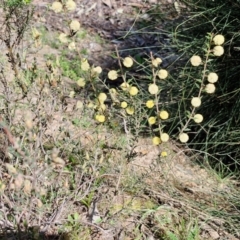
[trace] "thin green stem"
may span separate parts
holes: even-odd
[[[202,76],[200,90],[199,88],[198,98],[200,98],[204,87],[204,80],[206,76],[207,66],[208,61],[209,59],[209,55],[211,51],[210,48],[210,44],[209,42],[208,47],[206,57],[204,64]],[[187,121],[181,131],[180,134],[184,132],[187,127],[188,127],[189,123],[193,117],[195,113],[196,107],[193,107],[193,108],[189,116]],[[212,40],[212,36],[210,39],[210,43]]]

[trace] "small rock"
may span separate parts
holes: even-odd
[[[220,236],[219,235],[216,231],[209,231],[209,233],[212,239],[219,239]]]
[[[100,44],[96,43],[90,43],[90,50],[93,52],[98,52],[102,50],[102,46]]]

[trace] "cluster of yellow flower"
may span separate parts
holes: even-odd
[[[224,35],[218,34],[211,38],[210,48],[208,50],[205,63],[200,56],[195,55],[190,58],[190,62],[193,67],[204,65],[204,69],[202,83],[200,87],[198,96],[192,97],[191,101],[192,111],[187,122],[180,132],[178,138],[180,142],[185,143],[189,141],[189,135],[185,131],[190,120],[192,120],[198,124],[202,123],[204,118],[202,114],[196,113],[196,109],[202,105],[201,95],[203,91],[209,94],[213,94],[216,90],[215,84],[218,80],[218,76],[217,73],[207,71],[206,67],[208,60],[208,56],[222,56],[224,52],[223,44],[225,40]],[[148,92],[154,99],[148,99],[144,105],[149,109],[156,107],[155,116],[150,116],[147,120],[150,126],[158,125],[160,133],[159,136],[154,136],[152,140],[154,145],[159,145],[160,143],[169,141],[169,135],[163,131],[161,123],[169,118],[169,114],[166,110],[158,108],[158,95],[160,92],[159,85],[156,79],[165,80],[170,75],[166,69],[159,69],[159,67],[162,62],[162,58],[155,58],[151,57],[151,66],[153,74],[153,80],[148,86]],[[135,96],[139,95],[139,89],[137,86],[133,86],[132,82],[128,81],[123,77],[123,73],[115,70],[110,70],[107,75],[109,80],[114,81],[120,77],[123,79],[123,83],[119,87],[123,92],[125,97],[130,97],[131,101],[134,101]],[[68,43],[68,48],[73,51],[76,47],[75,42],[70,40],[74,33],[80,30],[81,25],[78,20],[74,19],[69,23],[70,34],[62,33],[59,36],[59,40],[63,43]],[[107,99],[107,94],[102,92],[97,95],[97,102],[93,107],[98,111],[95,115],[95,120],[103,124],[106,120],[105,112],[106,108],[105,102]],[[124,98],[121,102],[118,98],[119,92],[114,88],[109,89],[109,93],[114,103],[117,103],[119,107],[125,110],[128,115],[133,115],[135,112],[134,104]],[[51,9],[55,12],[58,13],[62,11],[72,11],[76,9],[76,3],[72,0],[68,0],[64,3],[61,1],[55,1],[52,5]],[[86,59],[81,60],[81,67],[82,71],[91,71],[91,76],[98,76],[102,71],[101,67],[91,67]],[[123,58],[121,64],[126,68],[131,68],[136,62],[131,56]],[[86,83],[85,78],[79,78],[77,83],[80,87],[84,87]],[[38,31],[34,31],[35,38],[39,37]],[[165,152],[161,156],[167,156]],[[122,72],[122,65],[120,69]],[[207,82],[205,85],[205,78]]]
[[[201,97],[200,97],[202,90],[203,89],[206,93],[211,94],[215,92],[216,88],[214,84],[218,81],[218,77],[217,73],[213,72],[208,73],[206,76],[204,71],[203,73],[202,84],[199,91],[198,97],[193,97],[191,100],[191,104],[194,108],[190,117],[196,123],[200,123],[204,120],[202,114],[195,114],[195,108],[197,108],[201,106]],[[220,34],[216,35],[212,38],[212,44],[215,45],[213,48],[208,50],[208,54],[213,53],[214,56],[221,56],[224,54],[224,50],[223,46],[222,46],[225,40],[224,36]],[[191,57],[190,61],[192,65],[192,66],[197,67],[203,64],[207,64],[207,61],[204,63],[203,62],[200,56],[195,55]],[[188,134],[183,132],[183,129],[182,131],[179,135],[179,139],[182,143],[186,143],[189,139],[189,138]],[[208,84],[204,84],[205,77],[207,77]],[[185,128],[187,127],[186,125]]]
[[[169,135],[166,133],[161,133],[159,138],[158,136],[153,137],[152,142],[154,145],[158,145],[162,143],[170,141],[169,140]]]
[[[65,4],[64,4],[61,2],[57,1],[53,2],[51,8],[55,13],[59,13],[65,9],[68,11],[72,11],[76,9],[76,3],[72,0],[67,0]]]
[[[107,99],[107,95],[105,93],[101,92],[101,94],[100,92],[97,98],[98,102],[97,106],[98,112],[95,116],[95,118],[98,122],[102,123],[106,121],[106,118],[104,114],[103,114],[106,109],[106,105],[104,103]]]
[[[127,57],[123,59],[123,65],[128,68],[132,67],[133,65],[133,59],[131,57]],[[109,79],[114,81],[115,80],[118,78],[118,72],[116,70],[112,70],[108,72],[108,77]]]
[[[139,93],[139,89],[135,86],[131,86],[128,82],[124,81],[120,86],[123,92],[129,93],[130,96],[135,96]],[[135,110],[133,106],[129,106],[127,102],[126,101],[122,101],[121,103],[120,101],[120,107],[124,109],[128,115],[133,115],[135,111]],[[130,57],[125,57],[122,62],[123,65],[127,68],[129,68],[133,66],[134,62],[132,58]],[[108,79],[113,81],[118,79],[118,72],[115,70],[110,70],[108,73]],[[116,98],[116,89],[110,89],[112,90],[112,93],[110,93],[113,99],[114,98]],[[113,95],[113,90],[114,90],[114,94]],[[113,100],[115,101],[117,99]]]
[[[212,50],[209,51],[212,52],[214,56],[222,56],[224,53],[224,49],[221,45],[224,43],[225,39],[223,35],[219,34],[215,36],[212,40],[213,44],[215,45]],[[198,66],[202,64],[202,60],[200,56],[195,55],[191,57],[190,61],[193,66]]]
[[[149,84],[148,89],[149,93],[153,95],[158,94],[159,90],[159,88],[155,81],[153,83]],[[167,78],[168,76],[168,71],[164,69],[159,69],[161,70],[157,71],[157,77],[158,75],[159,79],[163,79],[162,80]],[[154,67],[158,67],[162,62],[163,61],[159,58],[157,58],[152,60],[152,64]]]
[[[158,68],[161,63],[162,63],[162,59],[158,58],[152,58],[153,74],[153,75],[157,74],[155,75],[161,80],[163,80],[167,78],[169,74],[167,70],[163,69],[162,69],[155,71],[154,67],[155,68]],[[159,116],[152,116],[148,118],[148,121],[149,125],[152,125],[156,124],[161,125],[161,120],[165,120],[169,118],[169,113],[165,110],[158,110],[158,107],[156,107],[157,115]],[[160,134],[159,138],[158,136],[153,137],[152,141],[154,145],[158,145],[163,142],[167,142],[169,140],[169,136],[167,133],[163,133],[161,127],[161,126],[160,127]],[[156,79],[157,78],[153,77],[153,83],[149,84],[148,88],[148,92],[152,95],[155,95],[155,99],[157,99],[157,95],[159,94],[159,87],[156,83]],[[152,108],[156,105],[158,105],[157,100],[153,101],[154,100],[149,100],[146,102],[146,106],[151,109]],[[167,152],[163,152],[164,153],[160,155],[162,156],[167,156]]]
[[[148,87],[148,91],[151,95],[155,95],[155,97],[160,93],[159,88],[156,82],[156,77],[157,77],[161,80],[163,80],[167,78],[169,74],[167,70],[163,69],[158,70],[158,69],[152,74],[154,75],[153,79],[153,83],[150,83]],[[163,120],[165,120],[169,118],[169,113],[165,110],[158,110],[158,107],[157,110],[157,116],[150,116],[147,120],[150,126],[158,124]],[[131,86],[124,78],[124,82],[119,86],[122,91],[129,94],[131,96],[135,96],[139,93],[139,89],[135,86]],[[163,142],[167,142],[169,139],[169,135],[166,133],[161,132],[160,136],[159,137],[155,136],[152,140],[153,144],[157,145]],[[129,105],[130,104],[126,101],[122,101],[121,103],[120,101],[120,107],[124,109],[128,115],[130,115],[134,114],[135,110],[133,106]],[[122,76],[115,70],[110,70],[108,73],[108,79],[113,81],[119,79],[117,78]],[[133,58],[129,57],[127,57],[123,59],[122,63],[124,67],[129,68],[133,66],[134,62]],[[152,58],[152,61],[151,61],[153,69],[158,68],[162,61],[160,58]],[[154,100],[150,99],[146,101],[145,106],[150,109],[157,105],[158,103]],[[98,121],[101,122],[105,121],[105,118],[99,118],[99,114],[98,116],[94,118]],[[167,156],[167,152],[163,152],[162,156]],[[114,88],[115,92],[117,91]]]
[[[76,45],[75,41],[71,40],[71,37],[74,36],[75,33],[80,30],[81,25],[78,20],[74,19],[68,23],[70,31],[68,34],[64,33],[60,33],[58,38],[60,42],[66,44],[68,43],[68,49],[71,50],[71,51],[76,49]],[[76,5],[75,1],[71,0],[68,0],[64,3],[57,1],[53,2],[51,8],[55,13],[59,13],[63,11],[73,11],[76,9]]]
[[[162,109],[159,113],[159,117],[161,120],[165,120],[169,118],[169,113],[167,111],[163,110]],[[150,117],[149,116],[148,121],[149,125],[154,125],[156,123],[157,117],[152,117],[154,116]]]

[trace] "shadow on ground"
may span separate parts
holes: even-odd
[[[31,232],[10,232],[12,233],[0,234],[0,239],[3,240],[64,240],[69,239],[67,236],[67,234],[55,235],[50,235],[42,233],[36,232],[37,233]]]

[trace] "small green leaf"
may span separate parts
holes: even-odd
[[[73,217],[75,221],[79,220],[80,217],[78,213],[74,213]]]
[[[74,220],[72,216],[72,215],[69,214],[68,217],[68,221],[72,224],[73,224],[73,220]]]

